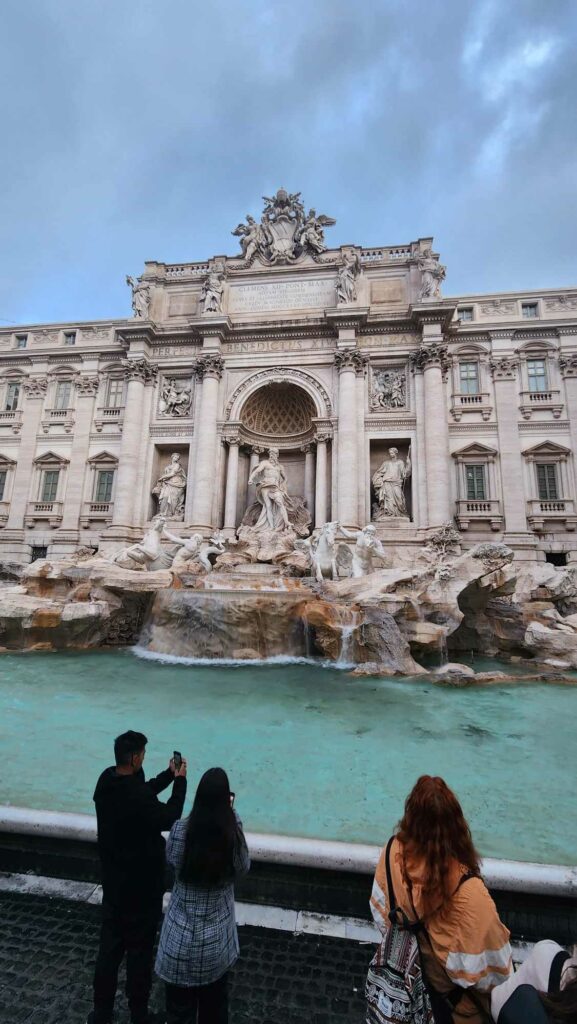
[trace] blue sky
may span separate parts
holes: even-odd
[[[230,232],[246,213],[261,214],[261,198],[280,187],[302,192],[305,203],[338,219],[328,233],[330,244],[398,244],[431,234],[447,268],[445,294],[577,285],[577,61],[577,2],[566,0],[368,0],[364,4],[326,0],[3,0],[0,42],[0,324],[117,317],[131,314],[125,274],[139,275],[147,258],[176,263],[239,250]]]

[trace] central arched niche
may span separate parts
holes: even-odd
[[[301,387],[289,382],[271,382],[258,389],[247,400],[242,409],[240,418],[242,426],[248,435],[265,443],[279,443],[284,446],[299,445],[312,435],[313,421],[316,411],[312,398]]]

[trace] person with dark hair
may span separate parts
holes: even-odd
[[[228,972],[239,956],[234,900],[234,880],[249,871],[250,859],[241,821],[233,807],[234,795],[230,790],[228,776],[222,768],[210,768],[201,778],[189,818],[176,822],[170,833],[167,849],[167,859],[175,867],[176,881],[161,931],[155,970],[166,983],[167,1024],[228,1024]]]
[[[111,1024],[116,992],[119,967],[126,953],[126,989],[132,1024],[149,1024],[148,1006],[152,977],[153,947],[162,910],[162,901],[165,885],[165,842],[161,832],[169,830],[182,813],[186,792],[186,760],[177,768],[172,759],[166,770],[147,782],[142,768],[147,740],[141,732],[128,731],[117,737],[114,743],[115,765],[106,769],[99,777],[94,794],[96,809],[103,895],[101,935],[94,977],[94,1008],[89,1014],[87,1024]],[[156,796],[173,783],[171,798],[164,804]]]
[[[418,940],[421,968],[436,1020],[480,1024],[489,1019],[489,993],[508,977],[513,967],[508,930],[500,920],[494,903],[480,875],[479,857],[457,797],[440,777],[421,776],[406,801],[403,816],[392,839],[382,853],[376,871],[370,904],[374,919],[385,938],[391,925],[389,882],[401,917]]]
[[[574,949],[573,956],[557,943],[551,940],[544,940],[536,944],[531,952],[515,973],[491,992],[491,1012],[493,1020],[499,1024],[559,1024],[577,1022],[577,949]]]

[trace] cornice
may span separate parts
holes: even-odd
[[[377,429],[381,430],[390,429],[399,429],[416,427],[416,418],[414,414],[404,417],[395,416],[385,417],[381,415],[369,415],[365,417],[365,429]]]

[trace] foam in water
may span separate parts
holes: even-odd
[[[211,667],[244,667],[249,666],[256,667],[292,665],[309,665],[316,668],[339,669],[349,669],[355,666],[351,663],[340,660],[336,663],[325,659],[317,659],[310,657],[302,657],[283,655],[272,656],[255,659],[250,658],[244,659],[196,657],[187,657],[155,652],[139,646],[130,649],[136,657],[151,661],[167,664]]]

